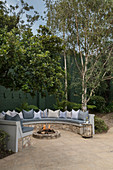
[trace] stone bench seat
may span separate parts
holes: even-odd
[[[18,144],[19,139],[21,139],[22,147],[23,149],[23,140],[25,144],[25,142],[28,136],[29,139],[27,140],[29,144],[29,142],[31,138],[32,132],[33,134],[33,128],[35,131],[37,130],[43,126],[45,123],[46,125],[50,124],[51,128],[57,129],[61,129],[71,131],[78,134],[82,135],[84,130],[84,128],[86,125],[86,119],[77,119],[72,117],[68,118],[68,117],[69,116],[65,117],[58,116],[59,111],[60,110],[52,112],[55,113],[50,115],[50,114],[46,112],[48,114],[43,115],[42,113],[40,117],[40,110],[37,114],[36,112],[36,116],[38,113],[38,117],[36,119],[35,117],[33,109],[31,111],[27,112],[26,110],[24,114],[23,113],[23,118],[20,118],[19,114],[18,113],[14,116],[13,117],[6,114],[5,115],[5,120],[0,120],[0,128],[7,132],[10,136],[10,140],[9,144],[10,144],[8,148],[13,150],[14,152],[18,152]],[[94,123],[94,115],[92,114],[87,114],[88,120],[88,124],[91,128],[92,134],[95,134]]]
[[[33,119],[22,119],[23,124],[24,123],[28,123],[37,122],[35,123],[45,122],[45,123],[49,121],[49,122],[53,121],[51,122],[65,122],[63,123],[67,122],[79,124],[82,124],[86,122],[82,120],[71,119],[57,118],[43,118],[39,119],[35,118]]]
[[[21,127],[21,125],[20,121],[5,120],[1,120],[0,118],[0,129],[1,129],[8,133],[10,137],[9,139],[7,148],[12,150],[14,152],[18,152],[18,143],[20,138],[21,140],[21,146],[23,149],[23,139],[28,136],[31,136],[33,132],[33,129],[35,128],[31,127],[24,127],[26,126]]]

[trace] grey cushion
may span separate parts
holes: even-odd
[[[12,120],[12,116],[5,114],[5,120]]]
[[[21,120],[19,115],[18,114],[13,117],[6,114],[5,115],[5,120],[18,121],[20,121],[21,126],[23,129],[23,124]]]
[[[32,118],[34,119],[22,119],[23,122],[28,122],[39,121],[41,119],[37,118]]]
[[[33,131],[34,128],[32,127],[23,127],[22,130],[23,133]]]
[[[58,118],[57,121],[67,122],[80,124],[84,123],[84,121],[82,120],[72,119],[68,119]]]
[[[24,120],[25,119],[30,119],[34,118],[34,110],[33,109],[29,111],[22,110]]]
[[[51,118],[43,118],[38,121],[54,121],[58,120],[58,118],[52,117],[54,118],[49,117]]]
[[[88,119],[88,111],[84,112],[80,110],[79,114],[78,115],[78,119],[81,120],[87,121],[86,120],[87,117]]]
[[[85,122],[86,121],[73,119],[61,118],[42,118],[40,119],[23,119],[23,122],[29,122],[38,121],[38,122],[42,121],[46,122],[47,121],[53,121],[66,122],[74,123],[81,124]]]

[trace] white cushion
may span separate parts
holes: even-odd
[[[78,110],[76,111],[72,109],[72,119],[78,119],[78,115],[80,111],[81,110]]]
[[[67,118],[71,118],[72,114],[71,112],[67,111],[66,112],[66,116]]]
[[[10,115],[13,117],[17,115],[19,113],[14,110],[10,112]]]
[[[1,113],[0,114],[0,119],[4,119],[5,117],[5,115]]]
[[[11,116],[11,111],[9,109],[6,113],[6,114]]]
[[[46,118],[47,116],[47,109],[43,110],[45,111],[40,110],[41,118]]]
[[[40,119],[41,118],[41,114],[40,111],[36,112],[34,110],[34,118],[39,118]]]
[[[21,119],[23,119],[23,115],[21,111],[20,113],[18,113]]]
[[[59,116],[60,110],[52,111],[54,110],[48,109],[48,117],[58,118]]]

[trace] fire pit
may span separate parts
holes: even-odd
[[[51,129],[50,126],[50,124],[47,128],[46,125],[42,125],[44,126],[36,132],[33,133],[33,137],[41,139],[45,139],[43,138],[48,139],[52,139],[60,137],[60,132],[57,130]]]

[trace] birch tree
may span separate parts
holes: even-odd
[[[75,60],[76,65],[80,75],[81,80],[82,92],[81,100],[82,102],[82,109],[83,111],[87,110],[87,103],[90,99],[93,94],[94,94],[95,90],[99,87],[101,82],[110,79],[112,79],[113,67],[112,65],[113,61],[113,1],[111,0],[108,1],[104,0],[89,0],[91,1],[83,0],[58,0],[56,1],[52,1],[56,8],[62,7],[62,13],[64,13],[66,24],[65,24],[67,32],[68,45],[73,52],[73,53]],[[75,55],[77,51],[78,55]],[[47,2],[49,0],[46,0],[46,4]],[[66,4],[66,6],[64,5],[62,4]]]
[[[67,74],[68,70],[67,72],[67,27],[68,21],[67,23],[68,16],[67,18],[66,10],[65,12],[62,10],[62,6],[67,6],[67,2],[65,1],[58,3],[54,1],[56,3],[53,3],[53,1],[48,1],[48,0],[46,1],[47,13],[47,26],[49,26],[49,27],[52,31],[58,35],[60,35],[60,38],[61,36],[63,40],[63,44],[65,47],[63,52],[64,62],[65,79],[64,81],[65,87],[65,99],[68,100],[68,95],[67,84],[68,86]],[[66,8],[64,9],[65,11],[66,9]]]

